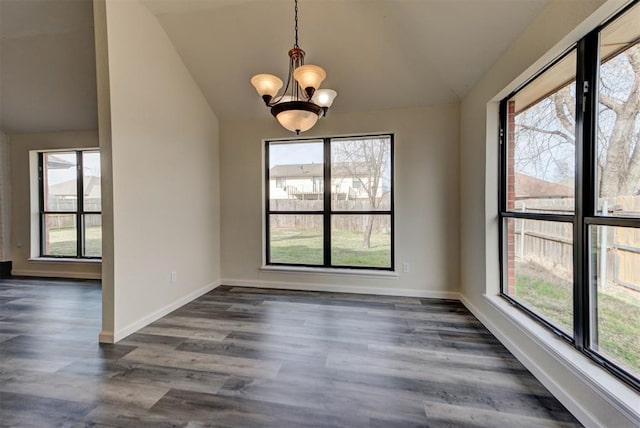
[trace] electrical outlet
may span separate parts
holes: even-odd
[[[173,283],[177,282],[177,272],[175,271],[171,271],[170,276],[170,282]]]
[[[404,262],[402,265],[402,270],[405,274],[406,273],[410,272],[410,266],[408,262]]]

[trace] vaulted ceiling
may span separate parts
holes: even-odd
[[[306,62],[320,65],[327,70],[328,76],[323,87],[336,89],[339,94],[334,104],[334,111],[360,111],[417,106],[458,101],[480,78],[546,4],[547,0],[325,0],[321,1],[299,0],[300,45],[307,53]],[[268,114],[249,81],[252,75],[267,72],[286,78],[288,63],[287,51],[293,46],[293,0],[182,0],[143,0],[149,9],[156,14],[216,113],[222,118],[238,118]]]
[[[335,89],[340,93],[334,104],[335,111],[359,111],[418,106],[459,101],[508,47],[549,0],[300,0],[300,45],[307,53],[306,62],[321,65],[329,74],[323,86]],[[0,0],[0,128],[8,132],[29,132],[68,129],[91,129],[96,127],[95,62],[93,47],[93,20],[90,0]],[[266,72],[286,78],[288,62],[287,52],[293,44],[293,0],[142,0],[160,22],[217,115],[223,119],[236,119],[269,115],[248,80],[254,74]]]
[[[93,13],[91,0],[0,0],[0,129],[8,133],[40,132],[64,130],[84,130],[97,128],[97,114],[94,35],[93,30]]]

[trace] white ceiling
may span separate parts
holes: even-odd
[[[97,111],[92,0],[0,0],[0,130],[10,133],[39,132],[63,130],[97,129]]]
[[[373,110],[427,105],[460,100],[508,47],[549,0],[300,0],[300,45],[307,53],[306,62],[321,65],[329,74],[323,86],[336,89],[339,93],[333,107],[337,111]],[[69,129],[93,129],[97,128],[94,38],[91,0],[0,0],[0,130],[11,133],[51,131]],[[158,18],[214,110],[222,120],[269,115],[249,82],[253,74],[267,72],[286,78],[288,62],[287,52],[293,44],[293,0],[141,0]]]

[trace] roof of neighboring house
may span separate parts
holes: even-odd
[[[76,196],[77,188],[77,184],[76,180],[71,180],[63,182],[57,184],[48,186],[48,191],[50,195],[57,196]],[[84,178],[84,197],[89,198],[99,198],[101,195],[101,182],[100,177],[93,176],[89,176]]]
[[[306,177],[323,176],[323,172],[324,164],[300,164],[278,165],[275,166],[270,169],[270,178],[283,177],[291,178]]]
[[[551,182],[520,173],[515,173],[515,183],[516,199],[530,198],[549,198],[574,197],[574,190],[572,186],[567,184]]]
[[[323,173],[324,165],[319,163],[314,163],[310,164],[299,164],[277,165],[270,169],[270,178],[278,178],[280,177],[293,178],[322,177]],[[369,175],[369,171],[368,164],[364,162],[358,163],[336,163],[332,164],[332,177],[342,177],[365,176]]]
[[[70,168],[75,167],[75,163],[65,160],[54,155],[49,154],[46,158],[46,165],[47,169],[66,169]]]

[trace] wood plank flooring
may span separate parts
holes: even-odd
[[[37,427],[64,426],[175,427],[572,427],[580,424],[459,302],[413,298],[238,288],[222,286],[114,345],[97,344],[101,316],[100,287],[98,282],[15,278],[0,280],[0,426]]]

